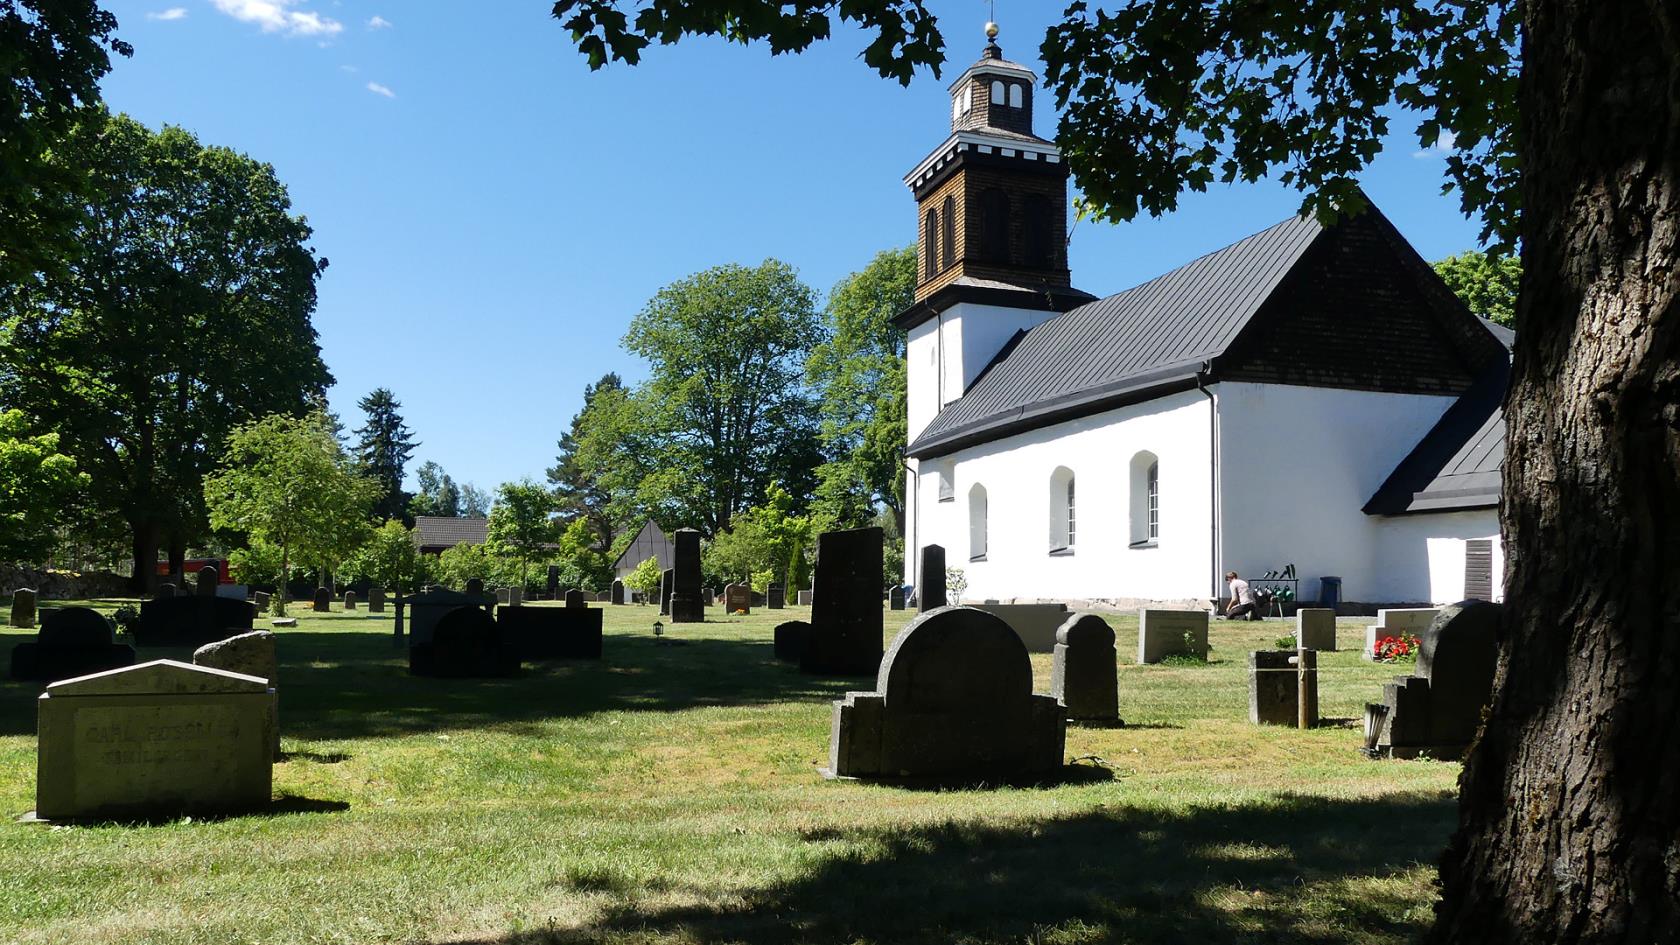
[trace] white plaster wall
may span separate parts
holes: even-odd
[[[1056,314],[1050,311],[1028,310],[961,302],[910,330],[907,342],[907,381],[909,438],[914,441],[945,405],[959,398],[1016,332],[1036,326]]]
[[[963,597],[974,600],[1023,598],[1176,600],[1208,597],[1211,591],[1210,408],[1207,398],[1194,390],[1001,439],[951,454],[955,489],[952,501],[937,501],[938,479],[933,460],[923,461],[913,482],[910,526],[916,546],[935,543],[945,546],[949,564],[963,569],[969,583]],[[1130,460],[1140,449],[1156,453],[1160,464],[1160,537],[1156,548],[1130,548]],[[1076,541],[1073,556],[1050,556],[1050,478],[1058,466],[1068,466],[1076,477]],[[985,561],[969,562],[969,492],[977,481],[988,493],[988,547]],[[917,553],[906,550],[906,581],[913,581]]]
[[[1497,509],[1488,508],[1451,512],[1440,512],[1379,518],[1375,560],[1382,573],[1397,591],[1408,591],[1422,587],[1425,593],[1390,597],[1385,600],[1426,602],[1435,605],[1452,604],[1464,599],[1464,575],[1467,540],[1490,539],[1492,543],[1492,567],[1494,600],[1503,600],[1503,557]]]
[[[1235,570],[1249,579],[1292,562],[1302,580],[1299,589],[1302,600],[1317,600],[1320,575],[1340,575],[1343,580],[1342,600],[1369,602],[1422,601],[1432,598],[1426,537],[1461,537],[1451,525],[1423,522],[1441,515],[1412,516],[1414,523],[1365,515],[1360,509],[1451,403],[1454,398],[1249,383],[1222,383],[1215,388],[1219,396],[1221,495],[1220,570]]]

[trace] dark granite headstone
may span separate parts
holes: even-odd
[[[947,577],[945,549],[939,545],[928,545],[921,548],[920,563],[916,592],[919,610],[924,613],[947,605]]]
[[[1318,721],[1317,651],[1307,649],[1254,651],[1249,654],[1250,723],[1298,726],[1303,669],[1306,683],[1305,694],[1308,725],[1316,725]]]
[[[480,578],[472,578],[467,581],[463,591],[464,594],[477,598],[483,598],[485,594],[483,580]]]
[[[272,598],[269,592],[261,591],[253,591],[252,603],[258,616],[264,615],[269,612]]]
[[[375,586],[369,589],[368,596],[368,611],[371,613],[381,614],[385,612],[385,600],[386,596],[383,587]]]
[[[602,633],[603,609],[579,605],[558,608],[514,607],[498,609],[496,620],[523,660],[566,659],[600,659],[602,655]]]
[[[318,587],[314,593],[312,605],[312,611],[319,613],[327,613],[331,611],[330,605],[332,598],[331,590],[325,587]]]
[[[675,580],[675,574],[674,569],[666,569],[662,574],[660,590],[660,614],[665,615],[670,614],[670,606]]]
[[[560,591],[559,584],[560,568],[556,565],[550,565],[547,567],[546,582],[546,593],[547,599],[554,600],[560,599],[559,596]]]
[[[582,608],[587,606],[584,593],[578,589],[572,589],[565,592],[564,601],[565,607],[570,608]]]
[[[811,622],[812,630],[801,660],[802,672],[830,675],[871,675],[879,669],[882,654],[883,616],[880,600],[883,566],[883,532],[879,526],[823,533],[819,536]]]
[[[920,615],[898,634],[881,663],[875,692],[852,692],[834,704],[829,774],[842,777],[955,779],[997,781],[1043,776],[1058,771],[1063,763],[1066,723],[1062,705],[1052,696],[1034,694],[1031,659],[1016,633],[998,617],[968,608],[947,608]]]
[[[905,589],[902,585],[895,585],[890,589],[888,599],[889,609],[896,611],[900,611],[904,610],[906,606]]]
[[[197,579],[195,587],[195,594],[202,596],[213,595],[217,586],[220,582],[220,574],[217,568],[207,564],[197,572]]]
[[[750,613],[752,596],[750,586],[742,583],[733,583],[726,586],[724,590],[724,607],[726,612],[730,614],[743,613]]]
[[[768,586],[766,594],[766,609],[777,610],[785,608],[785,587],[779,583],[773,583]]]
[[[1101,617],[1094,614],[1076,614],[1065,621],[1057,631],[1052,660],[1051,694],[1065,705],[1068,718],[1112,723],[1118,721],[1117,654],[1114,631]]]
[[[811,625],[803,621],[789,621],[775,626],[773,633],[773,651],[776,659],[796,663],[800,661],[811,630]]]
[[[21,588],[14,591],[10,619],[10,626],[27,629],[35,627],[37,618],[37,591],[33,589]]]
[[[413,642],[409,649],[411,675],[457,678],[510,676],[519,673],[519,651],[498,623],[481,606],[465,605],[450,609],[437,618],[426,642]]]
[[[610,603],[614,605],[625,605],[625,587],[622,580],[614,580],[611,587],[610,596]]]
[[[106,618],[89,608],[71,607],[58,609],[52,614],[43,618],[36,640],[17,644],[11,653],[11,675],[13,679],[55,681],[132,665],[136,659],[133,647],[115,644],[113,628]]]
[[[674,582],[670,605],[671,623],[704,622],[705,602],[701,585],[702,578],[701,563],[701,533],[692,529],[678,529],[673,536],[673,560]]]
[[[134,632],[135,643],[140,646],[201,646],[253,628],[255,608],[250,602],[215,596],[179,595],[173,598],[141,602],[140,621]]]
[[[1384,685],[1384,704],[1367,708],[1367,725],[1374,730],[1375,753],[1407,758],[1422,755],[1444,759],[1460,758],[1480,726],[1482,711],[1489,704],[1497,660],[1501,605],[1482,601],[1465,601],[1442,609],[1422,635],[1415,673]]]
[[[353,590],[345,590],[343,598],[343,606],[345,611],[355,611],[357,608],[357,593]]]

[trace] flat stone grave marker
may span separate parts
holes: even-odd
[[[915,778],[1006,781],[1058,772],[1063,762],[1066,722],[1062,705],[1054,697],[1032,693],[1032,663],[1018,636],[999,618],[971,608],[948,608],[919,615],[896,636],[880,665],[875,692],[851,692],[834,704],[829,775],[876,779]]]
[[[37,613],[37,591],[33,589],[21,588],[14,591],[10,616],[10,625],[17,628],[30,629],[36,627]]]
[[[751,613],[752,597],[750,586],[742,583],[735,583],[726,586],[724,592],[724,606],[728,614]]]
[[[859,529],[826,532],[819,535],[810,633],[801,660],[801,672],[830,675],[871,675],[880,668],[883,649],[883,612],[880,602],[880,587],[883,568],[883,532],[878,526]]]
[[[1297,647],[1316,651],[1333,652],[1337,650],[1335,610],[1328,608],[1301,608],[1296,615],[1297,624],[1296,633]]]
[[[1063,704],[1070,719],[1110,723],[1119,722],[1117,654],[1114,631],[1099,615],[1086,613],[1069,616],[1056,632],[1052,660],[1051,695]]]
[[[114,629],[104,616],[89,608],[69,607],[59,609],[42,619],[36,640],[16,644],[12,651],[10,670],[12,679],[37,681],[66,679],[132,665],[136,659],[133,646],[115,644]]]
[[[192,813],[236,813],[264,809],[270,804],[273,756],[271,724],[272,693],[265,679],[165,659],[52,683],[38,699],[38,766],[35,816],[48,820],[156,818]]]
[[[270,728],[273,734],[274,758],[280,759],[280,734],[278,724],[277,638],[271,631],[255,630],[199,647],[192,655],[192,664],[265,679],[272,694]]]
[[[1304,695],[1309,728],[1319,721],[1318,700],[1317,652],[1311,649],[1253,651],[1249,653],[1249,715],[1251,723],[1298,726],[1302,694],[1301,683],[1304,674],[1306,687]]]
[[[1208,652],[1208,612],[1200,610],[1169,610],[1144,608],[1139,610],[1139,628],[1137,662],[1141,664],[1155,663],[1170,655],[1181,654],[1193,655],[1205,660]]]

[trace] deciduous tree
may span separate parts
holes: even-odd
[[[87,484],[87,476],[77,471],[75,459],[58,452],[59,435],[53,433],[31,434],[24,412],[15,409],[0,411],[0,559],[36,564],[44,562],[53,548],[56,528],[73,499]]]
[[[420,466],[416,472],[419,490],[410,501],[409,507],[412,514],[418,516],[456,517],[460,515],[460,498],[459,491],[451,477],[436,462],[428,461]]]
[[[1447,257],[1432,264],[1433,268],[1476,315],[1508,327],[1514,322],[1521,272],[1521,262],[1513,255],[1495,255],[1475,249]]]
[[[488,518],[487,529],[487,546],[490,553],[512,559],[519,563],[519,581],[522,586],[528,579],[529,562],[543,556],[556,541],[557,533],[553,517],[555,497],[547,488],[528,479],[502,484],[497,490],[497,501]]]

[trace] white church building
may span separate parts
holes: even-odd
[[[1430,604],[1502,596],[1498,508],[1509,334],[1474,317],[1375,207],[1332,227],[1292,218],[1124,292],[1100,300],[1073,288],[1066,262],[1067,170],[1054,143],[1032,134],[1033,74],[991,45],[952,85],[952,133],[905,178],[918,203],[920,272],[915,304],[896,319],[908,335],[906,583],[917,584],[918,548],[937,543],[965,576],[964,600],[1207,603],[1224,596],[1227,569],[1254,580],[1293,563],[1298,600],[1320,600],[1322,575],[1340,577],[1342,602]]]

